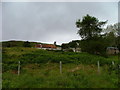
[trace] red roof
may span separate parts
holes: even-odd
[[[52,44],[36,44],[36,46],[34,47],[41,48],[56,48],[56,46]]]
[[[56,48],[56,46],[51,44],[42,44],[42,48]]]

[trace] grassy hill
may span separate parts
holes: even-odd
[[[11,40],[11,41],[2,41],[2,47],[24,47],[24,43],[28,41],[16,41],[16,40]],[[30,46],[33,47],[35,46],[35,44],[38,44],[38,42],[30,42]],[[39,43],[40,43],[40,42]]]
[[[106,88],[111,87],[109,88],[114,88],[118,87],[118,56],[111,56],[107,58],[101,57],[102,56],[93,55],[86,53],[63,52],[61,51],[50,51],[42,50],[34,48],[27,48],[17,47],[13,47],[11,48],[3,48],[3,54],[2,58],[3,58],[2,62],[3,70],[3,88]],[[18,61],[22,62],[21,63],[21,72],[19,76],[17,75]],[[59,67],[59,62],[62,61],[62,74],[60,74]],[[98,60],[100,63],[100,73],[98,73],[97,62]],[[115,63],[115,65],[113,67],[112,62],[113,60]]]

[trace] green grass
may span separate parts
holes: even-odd
[[[2,82],[3,88],[117,88],[118,86],[118,70],[117,68],[118,60],[117,56],[111,56],[107,58],[101,57],[102,56],[93,55],[86,53],[81,53],[65,52],[59,51],[61,52],[55,51],[49,51],[32,48],[18,48],[13,47],[15,48],[4,48],[2,64],[3,68],[3,84]],[[19,61],[21,61],[21,71],[20,75],[17,75],[18,60]],[[59,61],[62,61],[62,74],[60,74],[59,67]],[[98,73],[97,67],[97,63],[98,59],[100,62],[100,73]],[[111,65],[111,61],[113,61],[115,62],[115,66],[114,67]]]
[[[29,66],[29,64],[22,68],[21,73],[19,76],[17,74],[13,74],[12,71],[8,71],[4,73],[3,74],[3,88],[104,88],[102,87],[106,88],[110,87],[111,88],[115,88],[117,87],[117,83],[118,79],[116,74],[115,73],[109,74],[111,75],[107,74],[110,72],[106,71],[105,73],[104,68],[105,67],[101,67],[101,70],[100,75],[97,71],[97,67],[95,65],[94,67],[89,65],[83,65],[67,64],[63,64],[63,69],[62,74],[60,74],[59,69],[59,64],[55,63],[51,63],[47,64],[43,64],[45,65],[39,64],[40,65],[30,64]],[[82,67],[77,70],[73,71],[76,67]],[[82,66],[84,66],[84,68],[83,70]]]

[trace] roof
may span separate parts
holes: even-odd
[[[56,48],[56,46],[52,44],[42,44],[42,48]]]
[[[107,47],[107,49],[119,49],[116,47]]]
[[[56,46],[52,44],[36,44],[35,47],[44,48],[56,48]]]

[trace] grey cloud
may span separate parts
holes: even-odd
[[[3,40],[17,39],[24,40],[46,42],[52,43],[55,41],[57,41],[59,45],[60,44],[64,42],[68,42],[72,40],[79,39],[81,38],[75,33],[77,33],[77,29],[75,26],[75,21],[78,19],[83,17],[84,15],[89,14],[94,16],[101,20],[107,20],[111,21],[108,23],[116,23],[117,17],[116,18],[117,14],[117,3],[106,3],[108,2],[98,3],[99,2],[94,3],[90,2],[91,3],[81,3],[83,2],[75,3],[66,2],[62,3],[55,3],[51,2],[47,3],[37,2],[39,3],[28,2],[20,3],[22,2],[15,3],[5,2],[7,3],[3,3],[3,27],[3,31],[2,36],[3,34]],[[112,12],[110,11],[111,9],[112,11]]]

